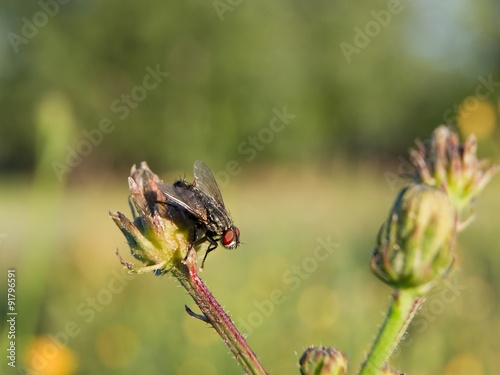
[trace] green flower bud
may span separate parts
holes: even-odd
[[[182,216],[180,218],[181,213],[172,210],[168,210],[166,205],[156,203],[166,201],[166,198],[158,188],[157,183],[161,181],[149,168],[143,161],[138,169],[133,165],[129,179],[129,186],[131,197],[132,210],[134,218],[133,222],[120,212],[110,212],[110,215],[125,236],[130,247],[133,256],[144,263],[146,267],[138,267],[120,258],[121,262],[132,272],[141,273],[151,271],[163,273],[169,271],[176,263],[181,261],[186,257],[189,246],[188,238],[192,238],[190,227]]]
[[[371,261],[371,269],[376,276],[387,284],[397,288],[429,288],[436,281],[450,270],[454,260],[453,248],[456,231],[456,212],[447,194],[442,190],[422,184],[418,185],[412,184],[402,189],[397,198],[389,214],[388,218],[379,231],[377,242]]]
[[[304,351],[299,361],[301,375],[343,375],[346,373],[347,365],[347,360],[343,353],[342,353],[333,347],[310,347]]]
[[[474,134],[468,136],[463,145],[459,143],[458,135],[447,126],[440,126],[434,130],[431,139],[423,143],[418,141],[415,149],[410,150],[411,161],[416,170],[414,177],[415,183],[424,183],[428,185],[444,189],[459,212],[470,208],[472,200],[480,193],[491,179],[495,173],[499,171],[499,166],[495,165],[485,169],[486,161],[477,160],[477,143]]]

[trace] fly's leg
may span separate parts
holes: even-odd
[[[210,242],[210,244],[207,249],[205,253],[204,257],[202,261],[201,268],[202,269],[204,268],[204,264],[207,257],[210,252],[216,249],[218,245],[216,241],[211,237],[210,236],[206,236],[202,239],[205,240],[206,240]]]

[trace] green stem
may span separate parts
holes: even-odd
[[[197,272],[196,254],[193,249],[185,260],[172,269],[172,273],[186,289],[198,306],[203,314],[202,316],[196,316],[212,325],[232,352],[236,359],[247,374],[266,375],[267,373],[259,362],[256,355],[249,346],[243,336],[237,329],[234,324],[204,283],[199,277]]]
[[[379,375],[383,367],[388,361],[391,355],[404,335],[408,326],[415,315],[424,299],[418,291],[411,289],[395,289],[388,313],[370,352],[367,358],[363,364],[359,375]]]

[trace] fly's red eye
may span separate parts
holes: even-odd
[[[228,246],[233,242],[235,237],[234,234],[233,230],[229,229],[231,230],[228,230],[224,233],[222,241],[224,246]]]
[[[240,237],[240,230],[236,227],[234,227],[234,231],[235,231],[238,238]]]

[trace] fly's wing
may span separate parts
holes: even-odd
[[[225,208],[222,196],[214,176],[206,164],[201,161],[197,160],[194,164],[193,173],[194,171],[195,182],[196,188],[205,194],[213,198],[221,207]]]
[[[169,184],[161,183],[156,184],[162,192],[167,196],[167,203],[173,203],[181,207],[186,210],[192,214],[204,223],[207,223],[208,221],[207,213],[205,208],[199,201],[193,191],[181,186],[176,186]]]

